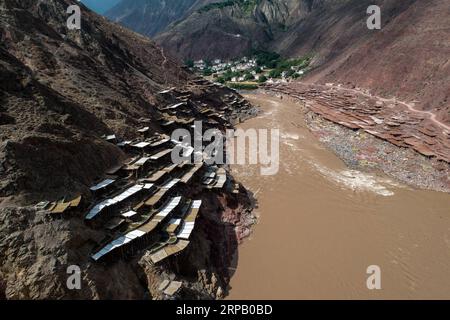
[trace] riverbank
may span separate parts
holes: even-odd
[[[308,126],[316,137],[328,148],[344,161],[349,168],[368,171],[382,172],[395,179],[410,186],[418,188],[444,192],[450,192],[450,185],[447,181],[450,174],[448,166],[443,163],[439,163],[432,159],[427,158],[410,149],[398,147],[388,142],[379,139],[363,131],[354,131],[326,120],[312,112],[307,112],[306,119]]]

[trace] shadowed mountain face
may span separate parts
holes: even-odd
[[[143,298],[145,290],[135,273],[126,264],[118,264],[107,270],[95,267],[87,268],[86,260],[91,249],[90,241],[104,235],[87,227],[81,219],[53,220],[35,211],[33,207],[21,208],[16,203],[34,203],[43,199],[53,199],[76,192],[83,192],[93,179],[124,157],[117,147],[104,141],[101,135],[117,131],[124,135],[135,131],[141,117],[153,119],[152,114],[155,93],[166,86],[185,83],[189,76],[174,62],[165,58],[160,49],[146,38],[107,22],[99,16],[82,8],[82,29],[69,31],[66,25],[68,6],[77,2],[65,0],[42,1],[32,0],[0,0],[0,240],[0,296],[17,299],[80,298]],[[84,275],[82,290],[69,291],[66,287],[66,265],[79,264]]]
[[[190,13],[202,6],[215,0],[171,0],[167,1],[157,0],[122,0],[118,5],[108,10],[105,14],[108,18],[142,34],[152,37],[167,28],[169,24],[185,17]]]
[[[181,58],[228,58],[243,54],[253,47],[265,47],[296,21],[304,16],[315,6],[319,5],[310,0],[253,0],[249,1],[239,0],[228,1],[224,0],[176,0],[172,1],[152,0],[122,0],[121,3],[106,13],[107,17],[145,35],[153,37],[165,47],[170,49],[173,54]]]

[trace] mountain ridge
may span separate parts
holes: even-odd
[[[169,1],[153,0],[123,0],[103,14],[111,20],[119,23],[135,31],[147,36],[152,37],[164,30],[173,23],[183,18],[191,12],[215,0],[173,0]]]
[[[344,0],[264,1],[254,2],[254,11],[245,13],[234,4],[208,10],[203,13],[195,12],[175,25],[170,25],[168,29],[155,38],[164,48],[182,60],[191,59],[208,59],[221,58],[225,59],[245,55],[255,48],[279,52],[284,56],[293,58],[308,55],[314,56],[311,65],[312,71],[304,77],[304,81],[324,83],[333,82],[366,88],[377,94],[388,97],[395,96],[406,101],[415,101],[419,108],[436,112],[439,118],[450,122],[449,108],[450,76],[448,60],[450,53],[450,30],[443,22],[450,19],[450,9],[443,0],[407,0],[403,1],[387,0]],[[382,30],[368,30],[366,23],[368,17],[367,8],[371,5],[378,5],[381,9]]]

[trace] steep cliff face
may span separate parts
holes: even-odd
[[[105,22],[93,13],[82,10],[82,31],[68,31],[66,27],[66,8],[75,1],[25,1],[1,0],[0,5],[1,11],[0,79],[1,120],[0,138],[1,142],[0,161],[0,272],[2,295],[15,299],[74,298],[143,298],[145,290],[132,270],[124,265],[117,264],[105,272],[97,268],[89,268],[83,257],[90,253],[89,242],[101,236],[95,231],[89,231],[81,220],[53,221],[33,208],[20,208],[16,204],[36,201],[40,198],[57,198],[68,192],[82,191],[99,172],[121,159],[121,151],[105,143],[100,136],[114,128],[124,133],[137,124],[137,120],[144,114],[150,114],[152,95],[166,81],[175,84],[186,81],[188,75],[179,70],[180,77],[163,74],[166,70],[179,71],[174,61],[167,62],[164,68],[160,49],[147,40]],[[80,265],[83,275],[82,290],[69,291],[66,286],[66,267],[72,264]],[[143,90],[132,94],[127,93],[133,84]],[[111,286],[110,276],[120,280]]]

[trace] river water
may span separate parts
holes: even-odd
[[[450,298],[450,194],[413,189],[379,174],[370,174],[348,169],[341,160],[323,146],[306,128],[299,105],[260,93],[246,95],[248,100],[262,108],[263,114],[240,125],[244,129],[250,128],[261,129],[279,128],[281,133],[280,150],[280,168],[278,174],[271,176],[260,176],[260,167],[253,165],[232,165],[233,175],[255,194],[259,204],[256,210],[259,220],[251,237],[240,246],[236,257],[237,267],[231,281],[229,299],[409,299]],[[377,265],[381,270],[381,290],[369,290],[366,285],[367,267]]]

